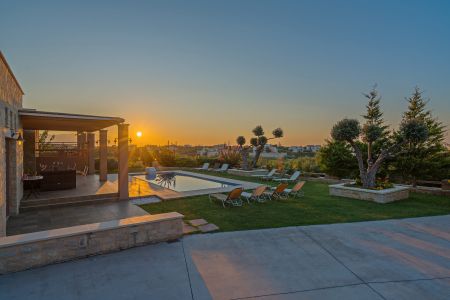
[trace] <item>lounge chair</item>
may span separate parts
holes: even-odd
[[[242,201],[240,197],[243,191],[243,188],[239,187],[234,189],[227,194],[229,195],[219,194],[211,194],[210,193],[209,198],[212,203],[213,198],[218,200],[221,201],[224,208],[226,207],[225,204],[229,204],[233,206],[242,206]]]
[[[283,182],[292,182],[297,180],[301,173],[300,171],[295,171],[291,176],[290,178],[277,178],[273,179],[274,181]]]
[[[268,174],[262,175],[252,175],[252,177],[256,178],[265,179],[269,179],[273,178],[274,174],[275,176],[276,168],[273,168]]]
[[[288,185],[288,183],[280,183],[276,188],[270,191],[264,193],[264,195],[268,197],[270,200],[275,199],[284,199],[287,197],[284,192]]]
[[[87,176],[88,171],[88,167],[86,164],[83,170],[84,171],[81,171],[77,170],[76,173],[78,175]]]
[[[215,163],[213,167],[208,169],[211,171],[217,171],[220,167],[220,163]]]
[[[292,189],[290,189],[286,188],[283,193],[288,196],[299,197],[305,196],[304,195],[304,191],[303,193],[302,189],[305,183],[305,181],[300,181],[296,183]]]
[[[199,168],[195,168],[195,170],[202,170],[207,171],[209,168],[209,163],[204,163],[202,167]]]
[[[229,164],[224,163],[224,165],[223,163],[220,169],[217,169],[213,171],[222,172],[226,172],[228,170]]]
[[[246,199],[249,204],[251,199],[252,200],[259,202],[265,202],[266,200],[266,198],[264,196],[264,192],[266,191],[267,187],[268,186],[262,185],[258,187],[251,193],[245,192],[240,193],[242,194],[240,195]]]

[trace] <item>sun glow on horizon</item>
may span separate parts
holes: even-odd
[[[136,135],[138,138],[142,137],[142,132],[141,131],[137,131]]]

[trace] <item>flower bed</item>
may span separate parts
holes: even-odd
[[[391,188],[388,188],[380,190],[365,189],[357,187],[349,186],[346,184],[337,184],[329,186],[329,191],[330,195],[370,201],[381,203],[387,203],[409,198],[409,187],[395,185]]]

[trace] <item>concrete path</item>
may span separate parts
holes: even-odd
[[[424,218],[285,228],[187,236],[178,242],[153,245],[12,274],[0,276],[0,299],[20,299],[274,299],[450,299],[450,215]]]

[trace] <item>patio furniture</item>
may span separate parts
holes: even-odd
[[[292,189],[290,189],[286,188],[283,193],[287,195],[287,196],[300,197],[304,196],[304,191],[303,193],[302,189],[305,183],[305,181],[300,181],[296,183]]]
[[[76,174],[79,175],[83,176],[87,176],[88,171],[88,167],[86,164],[84,168],[82,171],[76,170]]]
[[[41,174],[43,178],[41,185],[41,190],[46,191],[58,190],[67,189],[71,189],[76,188],[76,170],[56,170],[54,171],[42,171]]]
[[[207,171],[209,168],[209,163],[204,163],[202,167],[199,168],[195,168],[195,170],[202,170]]]
[[[450,190],[450,179],[444,179],[446,180],[442,180],[441,184],[442,190]]]
[[[246,199],[249,204],[251,199],[252,200],[259,202],[265,202],[266,200],[265,196],[264,198],[264,193],[267,189],[267,186],[263,185],[262,185],[258,187],[251,193],[245,192],[240,193],[242,194],[240,195]]]
[[[222,172],[226,172],[228,170],[229,166],[230,165],[225,163],[223,164],[222,164],[221,168],[216,170],[213,171]]]
[[[219,194],[209,194],[209,198],[212,203],[213,198],[218,200],[221,201],[224,208],[226,207],[225,204],[229,204],[233,206],[242,206],[242,201],[240,197],[243,191],[243,187],[239,187],[234,189],[227,194],[229,195]]]
[[[209,168],[210,171],[215,171],[219,169],[220,167],[220,163],[216,162],[212,168]]]
[[[291,176],[290,178],[277,178],[273,179],[274,181],[283,182],[293,182],[297,180],[301,173],[300,171],[295,171]]]
[[[157,175],[157,171],[156,168],[152,167],[146,167],[145,170],[145,176],[146,180],[152,180],[156,179]]]
[[[24,176],[23,178],[24,186],[25,186],[29,189],[29,193],[25,196],[25,199],[27,199],[31,196],[33,196],[36,198],[40,197],[39,196],[39,190],[41,185],[42,179],[43,181],[43,176]]]
[[[258,174],[256,175],[252,175],[252,177],[259,178],[263,180],[265,180],[272,179],[275,174],[276,170],[276,168],[273,168],[268,174],[262,175]]]
[[[288,183],[280,183],[275,189],[264,193],[264,195],[268,197],[270,200],[275,199],[286,199],[287,197],[284,192],[288,185]]]

